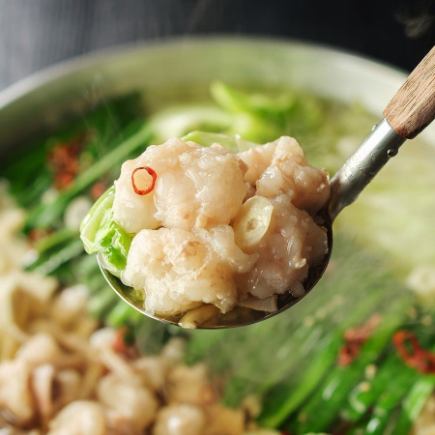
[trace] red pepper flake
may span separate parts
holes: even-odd
[[[116,331],[115,339],[112,345],[113,350],[117,353],[127,358],[131,359],[137,357],[138,353],[134,345],[129,345],[126,341],[127,328],[121,328]]]
[[[29,241],[33,243],[47,236],[50,232],[48,230],[40,228],[34,228],[29,232],[28,237],[27,235]]]
[[[81,134],[66,142],[55,145],[48,156],[48,162],[54,174],[54,184],[57,189],[62,190],[68,187],[78,175],[80,168],[79,157],[84,144],[87,139],[87,134]]]
[[[417,337],[412,332],[401,330],[395,333],[393,337],[393,343],[397,350],[400,356],[407,365],[422,373],[429,374],[435,374],[435,354],[421,347]]]
[[[55,176],[55,187],[59,190],[63,190],[70,186],[74,180],[75,176],[75,174],[70,172],[58,172]]]
[[[96,200],[97,199],[106,191],[107,187],[106,183],[102,181],[98,181],[92,186],[90,192],[92,199]]]
[[[343,367],[351,364],[359,354],[362,346],[368,339],[379,324],[381,319],[379,315],[375,314],[368,319],[363,325],[347,330],[344,335],[345,343],[340,350],[338,358],[338,364]]]
[[[134,169],[131,175],[131,180],[133,188],[136,194],[143,196],[153,191],[157,178],[157,173],[150,167],[145,166],[143,167],[139,167]]]

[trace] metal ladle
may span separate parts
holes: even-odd
[[[328,236],[328,252],[321,264],[310,269],[308,276],[304,283],[305,295],[313,288],[322,276],[328,264],[332,249],[332,223],[341,210],[355,201],[359,194],[391,157],[395,156],[405,140],[413,138],[423,130],[435,117],[435,46],[430,51],[414,70],[384,110],[384,119],[374,127],[371,133],[331,180],[331,195],[329,203],[316,217],[317,222],[326,229]],[[214,329],[241,326],[267,319],[287,309],[302,299],[288,293],[278,296],[278,309],[271,313],[238,307],[228,313],[214,316],[202,323],[195,325],[201,329]],[[147,313],[144,309],[143,300],[138,299],[133,289],[126,286],[117,278],[105,269],[101,258],[98,259],[103,276],[119,297],[144,315],[162,322],[179,325],[180,318],[163,318]]]

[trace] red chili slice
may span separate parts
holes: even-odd
[[[157,173],[150,167],[145,166],[143,167],[139,167],[134,169],[131,175],[131,180],[133,188],[136,194],[141,195],[145,195],[153,191],[154,189],[157,178]],[[144,187],[146,188],[141,188],[138,186],[139,182],[138,176],[146,174],[141,174],[144,170],[151,178],[150,182]]]
[[[407,365],[423,373],[430,374],[435,374],[435,354],[421,347],[417,337],[412,332],[401,330],[395,333],[393,337],[393,342],[400,356]]]

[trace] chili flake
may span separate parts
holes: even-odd
[[[157,173],[150,167],[145,166],[143,167],[139,167],[134,169],[131,175],[131,180],[133,188],[136,194],[143,196],[153,191],[154,189],[157,178]]]
[[[395,333],[393,337],[393,342],[400,356],[407,365],[422,373],[429,374],[435,374],[435,354],[432,352],[423,348],[420,344],[417,337],[412,332],[401,330]]]
[[[28,237],[28,240],[33,243],[45,237],[49,234],[49,231],[45,229],[37,228],[35,228],[31,230],[30,231],[27,237]]]
[[[379,315],[375,314],[368,319],[363,325],[347,330],[344,335],[345,342],[339,353],[338,360],[338,364],[341,366],[348,366],[353,362],[358,355],[362,346],[373,333],[373,332],[380,322],[381,318]]]
[[[87,139],[86,134],[80,134],[66,142],[55,145],[48,156],[48,162],[54,174],[55,187],[60,190],[67,188],[74,180],[80,171],[79,156],[83,147],[83,145]]]

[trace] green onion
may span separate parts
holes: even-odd
[[[87,170],[78,176],[70,187],[59,194],[51,203],[38,205],[30,212],[25,225],[25,232],[33,228],[46,228],[55,223],[62,215],[70,201],[76,196],[89,187],[101,177],[115,168],[118,168],[122,161],[126,159],[134,151],[146,146],[151,136],[149,128],[146,124],[141,123],[135,134],[122,142]]]

